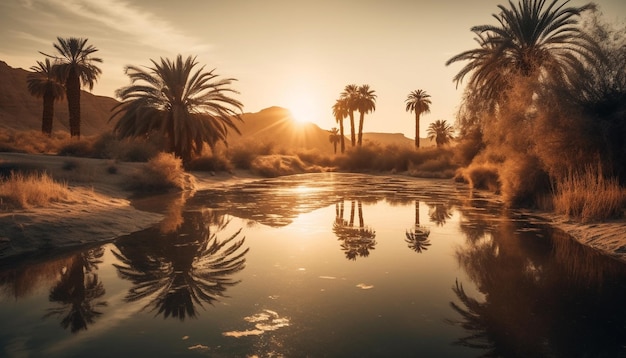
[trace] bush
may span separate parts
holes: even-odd
[[[157,156],[149,160],[141,170],[131,177],[129,184],[129,189],[141,192],[159,192],[168,191],[172,189],[176,189],[181,190],[190,189],[191,183],[188,182],[188,176],[183,169],[181,160],[168,153],[159,153]]]
[[[218,171],[232,172],[233,167],[231,163],[225,158],[220,156],[214,155],[206,155],[191,160],[186,166],[186,170],[199,171],[209,171],[220,172]]]
[[[64,145],[58,150],[58,155],[63,156],[88,157],[93,156],[93,149],[91,143],[85,140],[81,140],[79,141],[74,141]]]
[[[577,218],[583,222],[600,221],[621,216],[626,202],[626,196],[624,191],[620,186],[617,178],[606,178],[602,173],[601,168],[596,168],[592,166],[588,166],[584,171],[573,171],[556,182],[553,198],[555,212],[561,214]]]
[[[486,163],[481,164],[473,163],[468,167],[462,170],[461,169],[461,174],[465,180],[469,183],[470,188],[488,190],[495,192],[499,192],[500,188],[500,182],[497,168],[494,164]]]
[[[0,197],[4,203],[5,200],[14,205],[21,208],[27,208],[33,206],[44,206],[51,202],[66,200],[70,197],[70,192],[66,183],[57,183],[46,173],[27,175],[20,173],[12,173],[8,178],[0,182]]]
[[[274,154],[276,155],[259,156],[252,161],[250,169],[256,174],[266,177],[274,177],[297,174],[307,172],[321,172],[320,168],[316,166],[308,167],[296,156],[280,155]]]

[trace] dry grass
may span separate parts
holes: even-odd
[[[132,176],[128,185],[131,190],[142,192],[163,192],[172,189],[185,190],[190,189],[188,180],[189,176],[185,174],[181,160],[168,153],[160,153],[153,158],[134,175]]]
[[[43,173],[30,175],[26,175],[19,173],[12,173],[9,177],[0,182],[0,199],[3,204],[9,204],[9,207],[27,208],[35,206],[42,207],[47,205],[52,202],[69,200],[71,194],[66,183],[55,182],[47,173]]]
[[[266,177],[275,177],[287,175],[298,174],[308,172],[320,172],[324,170],[320,167],[315,165],[311,166],[306,165],[298,156],[292,155],[281,155],[275,154],[273,155],[259,156],[255,158],[251,164],[251,171],[256,174]]]
[[[602,169],[591,166],[587,166],[585,170],[570,173],[559,180],[554,191],[553,200],[555,212],[580,219],[583,222],[600,221],[620,216],[623,212],[623,209],[626,202],[626,194],[615,178],[606,178],[602,173]]]
[[[472,163],[468,168],[461,169],[459,174],[467,183],[468,181],[470,187],[474,189],[479,189],[488,190],[494,192],[499,192],[500,188],[500,180],[496,164],[486,163],[476,164],[478,163]]]

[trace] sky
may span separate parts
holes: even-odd
[[[1,0],[0,5],[0,59],[12,67],[28,69],[45,58],[38,51],[53,54],[57,37],[82,37],[99,50],[94,55],[104,60],[99,66],[103,72],[91,93],[115,98],[115,90],[130,84],[124,72],[125,65],[152,66],[151,59],[196,56],[199,64],[225,78],[236,78],[231,87],[241,93],[234,96],[244,104],[244,112],[256,112],[272,106],[287,107],[298,120],[314,122],[324,129],[338,127],[330,109],[347,84],[367,84],[377,93],[376,110],[365,118],[364,132],[404,133],[409,139],[415,136],[415,115],[405,111],[405,100],[411,91],[421,89],[431,96],[431,113],[422,115],[420,136],[425,138],[428,125],[438,119],[454,123],[464,85],[457,86],[452,79],[465,63],[444,64],[454,55],[476,47],[471,26],[497,23],[492,14],[499,13],[498,4],[504,4],[505,0],[441,0],[437,1],[401,0],[263,0],[180,0],[172,1],[150,0]],[[626,0],[597,0],[597,4],[607,20],[623,22],[626,18]],[[588,1],[572,0],[567,6],[581,6]]]

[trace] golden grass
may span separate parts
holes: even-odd
[[[27,208],[35,206],[43,207],[52,202],[68,200],[71,194],[66,183],[62,183],[56,182],[46,173],[27,175],[20,173],[12,173],[9,177],[0,182],[0,200],[4,203],[21,208]]]
[[[619,184],[617,178],[606,178],[602,173],[601,168],[596,168],[592,166],[587,166],[584,170],[570,173],[557,182],[553,197],[554,206],[555,212],[561,214],[580,219],[583,222],[600,221],[620,216],[623,212],[624,205],[626,201],[626,194]]]
[[[160,153],[155,157],[150,159],[143,168],[133,175],[128,185],[131,190],[146,192],[152,192],[167,191],[171,189],[176,189],[181,190],[190,189],[188,183],[188,177],[185,173],[180,159],[169,153]]]

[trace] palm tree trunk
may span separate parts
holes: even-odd
[[[42,133],[46,134],[49,136],[51,135],[53,122],[54,108],[54,103],[55,99],[54,95],[50,93],[46,93],[43,97],[43,102],[42,125]]]
[[[350,116],[349,114],[350,119],[351,129],[351,140],[352,146],[353,148],[356,144],[355,137],[355,130],[354,115],[353,111],[350,111]]]
[[[419,200],[416,200],[415,203],[415,226],[416,228],[419,227],[420,223],[419,214],[420,216],[419,205]]]
[[[355,200],[352,200],[351,203],[351,208],[350,215],[349,226],[352,227],[353,227],[354,223],[355,207]]]
[[[359,227],[362,228],[364,227],[364,219],[363,214],[362,203],[359,199],[358,203],[358,207],[359,223]]]
[[[75,70],[71,69],[66,82],[66,91],[68,106],[69,117],[70,133],[71,137],[76,137],[80,140],[80,126],[81,122],[80,113],[81,110],[80,105],[80,80]]]
[[[420,141],[419,136],[419,127],[420,129],[419,122],[420,116],[418,112],[416,112],[416,126],[415,143],[415,147],[418,148],[419,148],[420,143],[418,142]]]
[[[344,130],[343,119],[339,121],[340,127],[340,133],[341,149],[341,153],[344,153],[345,151],[345,141]]]
[[[364,121],[364,117],[365,113],[364,112],[360,112],[359,128],[358,135],[358,146],[362,146],[362,134]]]

